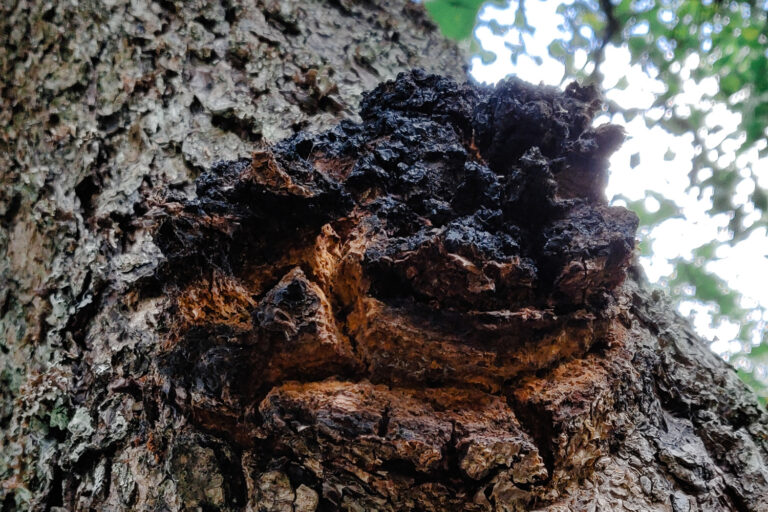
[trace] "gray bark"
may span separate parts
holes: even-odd
[[[233,216],[186,217],[171,205],[195,205],[194,180],[218,161],[252,156],[259,184],[292,194],[297,185],[271,160],[269,146],[300,130],[319,132],[356,116],[361,93],[411,67],[463,77],[463,56],[438,34],[419,7],[408,2],[145,2],[18,3],[0,7],[2,88],[0,106],[0,510],[609,510],[768,510],[768,416],[730,367],[716,357],[656,291],[650,294],[634,266],[569,256],[578,272],[562,281],[606,293],[612,298],[582,326],[580,295],[564,288],[563,298],[514,311],[510,318],[528,315],[513,336],[521,339],[564,326],[548,343],[535,345],[524,364],[499,364],[484,372],[449,341],[427,338],[431,334],[373,297],[360,299],[385,335],[355,332],[354,314],[340,320],[345,292],[360,284],[326,276],[318,268],[337,265],[334,236],[311,238],[319,267],[295,264],[291,251],[286,264],[253,262],[237,271],[203,274],[192,259],[170,260],[158,244],[158,220],[169,213],[208,229],[230,229]],[[227,383],[239,361],[228,359],[213,372],[184,375],[166,371],[166,361],[203,326],[208,337],[249,337],[257,309],[271,307],[282,287],[296,282],[322,306],[310,315],[288,319],[289,325],[341,343],[328,354],[304,347],[259,370],[253,379],[270,385],[243,393],[228,384],[215,396],[204,393],[207,377]],[[557,177],[559,188],[603,211],[589,169]],[[468,288],[433,290],[426,276],[419,289],[437,301],[492,301]],[[462,369],[437,380],[417,356],[438,341],[445,354],[435,352],[431,365]],[[550,318],[557,302],[576,307],[572,317]],[[386,334],[396,331],[412,352],[388,346]],[[480,148],[494,170],[507,158]],[[319,157],[311,158],[321,175],[334,166]],[[404,363],[402,376],[386,365],[391,356]],[[466,154],[477,152],[474,141],[464,141]],[[412,433],[396,438],[394,425]],[[490,319],[481,328],[497,329]]]
[[[107,508],[177,509],[209,494],[210,502],[223,506],[232,498],[221,491],[222,482],[215,472],[200,478],[211,484],[186,492],[169,476],[170,467],[152,453],[164,435],[145,431],[144,414],[157,415],[158,432],[171,432],[179,423],[169,410],[143,412],[142,397],[113,390],[119,381],[130,382],[144,374],[157,339],[155,320],[156,300],[140,301],[130,290],[136,281],[155,272],[161,257],[141,219],[158,192],[173,189],[192,194],[194,177],[217,160],[237,158],[297,131],[327,128],[344,118],[354,118],[362,92],[414,65],[459,76],[464,73],[464,57],[440,36],[421,8],[404,0],[371,3],[354,1],[112,1],[48,2],[14,0],[0,4],[0,92],[0,489],[0,510],[41,510],[57,506],[75,510]],[[201,457],[212,457],[210,448],[199,448]]]

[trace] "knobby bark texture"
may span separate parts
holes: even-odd
[[[635,215],[606,204],[603,192],[608,157],[624,137],[619,127],[591,125],[600,103],[597,91],[573,83],[562,92],[511,79],[492,89],[468,85],[422,71],[409,71],[363,95],[362,91],[414,64],[461,77],[461,56],[437,35],[419,7],[406,2],[133,3],[19,4],[3,8],[2,140],[0,342],[0,507],[4,510],[247,510],[258,511],[369,510],[768,510],[768,417],[742,383],[656,292],[648,292],[633,262]]]
[[[154,317],[160,306],[133,294],[134,282],[155,272],[162,257],[143,222],[152,196],[171,189],[192,194],[194,178],[218,160],[244,157],[262,144],[278,141],[302,129],[328,129],[344,118],[355,118],[362,92],[414,65],[462,77],[464,57],[441,37],[419,6],[404,0],[374,2],[293,0],[194,1],[94,0],[51,2],[5,0],[0,3],[0,346],[0,510],[97,509],[119,488],[121,508],[179,509],[196,503],[180,496],[178,480],[167,480],[166,459],[157,459],[153,452],[176,427],[168,409],[152,406],[148,395],[120,391],[119,379],[140,380],[148,373],[159,339]],[[190,492],[213,495],[198,506],[239,502],[221,492],[222,480]],[[216,482],[216,474],[196,473],[205,482]],[[201,439],[199,451],[214,454]],[[197,438],[187,436],[184,442],[191,447]]]

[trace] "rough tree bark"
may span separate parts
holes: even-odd
[[[142,2],[42,3],[21,1],[0,8],[2,72],[0,228],[0,510],[768,510],[768,417],[729,367],[714,356],[657,292],[648,293],[632,260],[635,216],[606,204],[602,193],[608,157],[623,137],[614,126],[590,127],[600,102],[594,90],[572,85],[564,93],[511,80],[495,89],[473,87],[418,71],[403,74],[366,95],[356,116],[363,91],[413,66],[462,77],[462,56],[438,36],[418,6],[405,2]]]

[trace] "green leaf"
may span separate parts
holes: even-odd
[[[768,362],[768,343],[764,343],[752,348],[748,355],[749,358],[753,360],[760,361]]]
[[[751,196],[752,201],[756,207],[764,212],[768,211],[768,195],[762,188],[756,187]]]
[[[508,32],[510,27],[505,25],[500,24],[494,20],[491,20],[487,25],[493,34],[497,36],[502,36]]]
[[[755,27],[751,26],[747,27],[742,31],[741,36],[745,41],[749,42],[756,41],[761,32]]]
[[[484,0],[431,0],[424,3],[426,9],[438,25],[445,36],[455,40],[461,40],[468,39],[472,34],[476,23],[476,19],[481,7],[485,3]]]
[[[632,56],[635,59],[639,58],[647,49],[647,43],[643,37],[636,37],[629,38],[628,42],[628,46]]]
[[[700,246],[696,248],[692,251],[695,260],[707,261],[715,260],[715,251],[720,245],[717,241],[713,241],[706,244]]]
[[[729,96],[741,89],[742,85],[741,80],[738,75],[731,73],[733,74],[728,74],[720,78],[720,88],[722,92]]]
[[[559,60],[565,57],[567,53],[561,41],[555,40],[550,43],[548,47],[548,51],[550,55],[554,58]]]

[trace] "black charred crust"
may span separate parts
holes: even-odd
[[[208,265],[235,270],[247,259],[276,257],[283,248],[280,243],[317,233],[322,225],[346,216],[355,208],[369,212],[385,237],[366,252],[366,265],[376,293],[434,299],[444,306],[474,309],[515,307],[531,301],[540,305],[579,295],[572,290],[557,290],[564,267],[573,261],[597,261],[606,266],[609,278],[584,280],[591,296],[601,296],[619,283],[633,248],[636,220],[631,213],[606,206],[602,191],[609,155],[623,139],[622,129],[609,125],[591,129],[592,118],[602,108],[596,88],[571,84],[564,92],[552,87],[534,86],[513,77],[493,88],[473,86],[416,70],[385,83],[364,96],[361,107],[362,123],[343,122],[331,131],[315,135],[300,133],[273,146],[270,157],[286,177],[270,184],[254,176],[260,172],[247,160],[218,163],[197,179],[197,199],[183,202],[158,230],[157,239],[170,264],[201,271]],[[493,282],[483,292],[457,291],[472,276],[462,275],[470,264]],[[346,170],[328,171],[316,163],[331,160]],[[506,265],[503,277],[498,274],[498,265]],[[421,271],[413,278],[413,265]],[[442,266],[448,257],[453,264]],[[185,272],[172,272],[177,278]]]
[[[487,160],[495,167],[508,165],[519,159],[530,147],[537,146],[543,155],[553,160],[563,156],[569,143],[579,139],[589,127],[595,113],[601,106],[598,90],[591,86],[582,87],[575,83],[568,86],[564,93],[555,87],[534,86],[514,77],[501,82],[475,110],[473,122],[476,144]]]
[[[248,159],[218,163],[196,180],[196,199],[168,198],[165,217],[155,234],[166,259],[157,279],[167,284],[170,293],[214,271],[247,281],[247,269],[277,263],[288,251],[310,246],[326,223],[343,234],[348,223],[363,225],[371,237],[361,262],[370,294],[413,318],[453,326],[475,344],[491,343],[482,326],[502,318],[493,312],[536,308],[549,311],[535,329],[555,331],[563,321],[556,316],[584,309],[595,319],[609,311],[613,289],[623,281],[633,249],[637,219],[629,210],[607,206],[602,190],[609,155],[623,137],[621,130],[608,124],[592,130],[590,121],[601,106],[595,89],[571,84],[564,92],[510,78],[495,88],[460,85],[449,79],[414,70],[382,85],[363,97],[360,124],[347,121],[322,134],[299,133]],[[269,368],[270,354],[290,349],[292,339],[313,333],[320,300],[309,284],[315,277],[307,269],[282,279],[275,275],[251,312],[253,331],[241,333],[226,326],[197,326],[184,333],[184,341],[167,353],[161,365],[183,385],[217,402],[226,396],[249,403],[249,394],[260,388],[261,373]],[[493,331],[519,331],[518,319]],[[336,368],[313,369],[318,379]],[[228,405],[236,415],[237,404]]]
[[[378,121],[383,117],[400,114],[410,119],[422,117],[452,126],[468,137],[472,136],[474,110],[479,101],[486,94],[483,89],[465,84],[461,85],[446,77],[429,74],[417,69],[409,73],[401,73],[395,81],[386,82],[364,96],[361,105],[360,114],[365,122]]]
[[[286,147],[283,152],[276,152],[277,161],[309,192],[303,195],[294,194],[259,183],[245,177],[251,170],[251,161],[246,159],[229,162],[219,162],[196,180],[197,199],[175,203],[177,212],[166,217],[160,225],[155,239],[168,260],[160,272],[172,279],[195,278],[202,269],[213,267],[229,272],[234,271],[253,257],[255,251],[265,262],[278,255],[283,248],[277,241],[293,242],[315,231],[324,224],[348,212],[352,204],[351,198],[341,184],[319,172]]]

